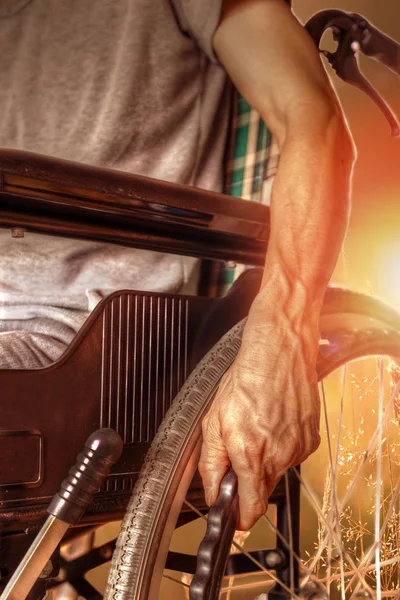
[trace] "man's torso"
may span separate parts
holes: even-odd
[[[1,0],[0,8],[0,146],[32,151],[77,161],[220,190],[222,177],[222,162],[228,111],[226,79],[221,67],[210,62],[194,41],[181,32],[174,10],[168,0],[65,0]],[[12,240],[8,231],[0,231],[0,299],[3,305],[1,317],[6,318],[10,304],[25,304],[30,297],[32,303],[72,307],[84,310],[88,307],[85,291],[94,288],[103,294],[122,287],[179,291],[189,278],[195,261],[88,242],[71,241],[27,235],[25,239]]]

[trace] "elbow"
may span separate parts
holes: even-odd
[[[318,95],[314,94],[313,102],[309,104],[304,103],[303,107],[299,107],[299,112],[296,116],[296,125],[291,127],[296,137],[300,134],[298,127],[299,122],[303,130],[301,134],[310,140],[318,151],[322,153],[327,153],[335,156],[336,160],[339,160],[345,169],[351,172],[357,156],[356,148],[347,122],[342,109],[333,91],[329,89]]]
[[[305,145],[317,156],[327,155],[340,162],[342,168],[350,174],[353,168],[356,158],[356,148],[347,122],[342,109],[332,89],[327,89],[311,95],[309,99],[304,98],[293,110],[287,112],[286,125],[284,129],[284,135],[281,140],[282,148],[286,145],[298,144]]]
[[[335,96],[330,102],[329,111],[326,119],[322,119],[322,122],[318,124],[321,134],[321,136],[332,153],[333,151],[337,157],[348,172],[352,171],[357,156],[356,147],[347,122],[342,109]]]
[[[348,125],[341,108],[338,104],[337,109],[330,119],[325,136],[328,144],[328,149],[335,158],[339,168],[342,172],[343,176],[350,181],[357,154],[355,145]]]

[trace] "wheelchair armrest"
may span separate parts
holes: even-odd
[[[268,207],[198,188],[157,180],[120,171],[96,167],[22,151],[0,149],[0,228],[22,228],[32,232],[109,242],[141,248],[213,259],[230,260],[255,265],[263,265],[269,232],[269,211]]]

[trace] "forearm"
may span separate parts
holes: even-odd
[[[290,127],[282,144],[279,168],[273,187],[271,203],[271,229],[262,286],[257,305],[275,293],[281,300],[274,308],[278,317],[281,310],[295,323],[296,319],[318,320],[324,294],[339,255],[347,227],[350,209],[350,184],[354,153],[349,134],[339,111],[333,104],[331,114],[320,118],[314,116],[314,120],[299,118],[298,124]]]

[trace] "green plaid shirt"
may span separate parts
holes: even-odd
[[[225,164],[225,182],[224,189],[225,193],[248,200],[259,202],[268,201],[268,191],[262,195],[266,180],[271,178],[276,172],[278,161],[278,154],[270,132],[256,111],[237,93],[233,93],[231,128],[228,145],[228,152]]]
[[[227,194],[259,203],[269,204],[270,194],[273,178],[277,170],[279,156],[276,144],[273,139],[270,132],[258,114],[238,93],[234,91],[233,98],[231,128],[228,143],[225,164],[225,177],[224,190]],[[219,272],[217,290],[217,297],[225,294],[234,280],[248,267],[229,262],[223,264]]]

